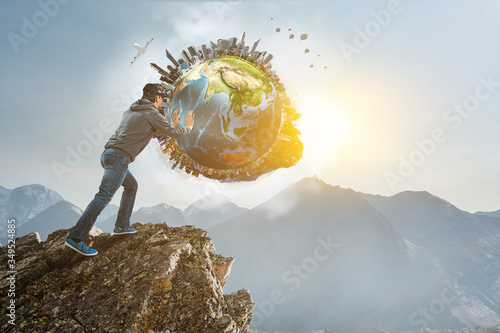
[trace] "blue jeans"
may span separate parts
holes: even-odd
[[[115,226],[125,231],[130,225],[130,218],[134,204],[138,186],[137,182],[128,169],[130,161],[129,155],[119,150],[109,148],[104,150],[101,156],[101,165],[105,170],[98,192],[85,210],[75,226],[67,236],[76,239],[83,240],[91,229],[100,213],[109,203],[120,186],[124,187],[120,205]]]

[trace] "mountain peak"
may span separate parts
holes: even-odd
[[[50,195],[55,197],[59,197],[63,198],[58,193],[51,189],[50,189],[43,185],[39,184],[31,184],[27,185],[24,185],[16,188],[12,190],[15,194],[15,192],[20,192],[24,194],[25,195]]]
[[[310,195],[315,197],[319,196],[332,195],[336,196],[357,195],[357,193],[351,189],[347,188],[342,188],[339,186],[334,186],[327,183],[320,179],[315,174],[314,176],[302,178],[302,179],[292,184],[285,188],[282,192],[278,193],[275,197],[284,196],[289,196],[291,195],[302,200],[311,200]]]
[[[0,211],[0,230],[5,228],[6,220],[9,218],[16,217],[16,226],[20,226],[24,223],[44,210],[60,201],[64,200],[63,197],[56,192],[40,184],[31,184],[18,187],[12,190],[2,190],[0,198]]]
[[[160,203],[154,206],[148,207],[151,208],[158,208],[167,210],[173,206],[171,206],[165,203]]]
[[[298,183],[311,184],[325,185],[330,186],[322,180],[315,174],[315,175],[309,177],[305,177],[298,181]]]
[[[136,213],[143,212],[156,212],[158,213],[171,210],[172,209],[176,209],[176,208],[165,203],[159,203],[157,204],[152,206],[146,207],[142,207],[137,210]]]

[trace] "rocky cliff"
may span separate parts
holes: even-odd
[[[0,300],[3,305],[15,300],[15,312],[2,305],[2,332],[141,332],[197,333],[248,332],[254,306],[251,295],[244,289],[225,296],[221,290],[229,274],[233,260],[216,254],[214,246],[205,231],[191,226],[172,228],[165,224],[137,224],[138,234],[114,236],[103,233],[88,237],[87,243],[100,252],[97,257],[83,257],[62,244],[69,230],[59,230],[52,233],[44,243],[33,233],[17,239],[15,245],[15,296],[8,292],[12,290],[9,269],[0,273]],[[8,255],[7,248],[3,246],[0,250],[0,256],[5,268]],[[15,314],[15,326],[8,323],[6,319],[11,320],[13,311]]]

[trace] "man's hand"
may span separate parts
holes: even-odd
[[[172,128],[173,127],[177,126],[180,122],[180,117],[178,117],[179,110],[177,108],[173,115],[173,119],[171,123]]]
[[[184,122],[186,127],[188,127],[192,129],[194,124],[194,119],[195,115],[193,111],[189,111],[186,117],[185,122]]]

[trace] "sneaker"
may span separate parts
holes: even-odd
[[[116,227],[115,227],[112,233],[112,235],[130,234],[136,233],[137,231],[136,229],[132,228],[129,227],[127,230],[122,230]]]
[[[82,241],[77,242],[70,238],[66,238],[65,243],[65,245],[79,253],[86,256],[94,256],[98,254],[98,251],[94,249],[88,247],[86,243],[82,240]]]

